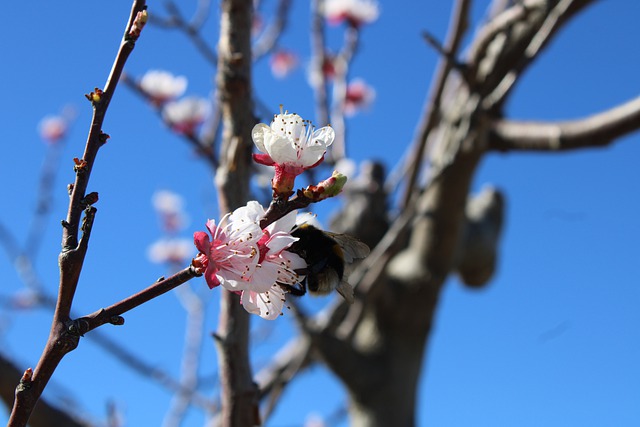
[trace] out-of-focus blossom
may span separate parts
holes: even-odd
[[[153,243],[148,250],[148,256],[150,261],[154,263],[165,264],[182,264],[193,256],[193,244],[190,239],[176,238],[163,238]]]
[[[211,289],[221,284],[227,289],[233,291],[240,291],[248,289],[252,286],[250,282],[259,260],[258,243],[263,234],[259,224],[259,217],[263,211],[262,207],[256,202],[249,202],[246,206],[236,209],[233,213],[225,215],[217,226],[214,220],[207,221],[206,226],[211,236],[199,231],[194,233],[194,244],[203,256],[196,257],[199,265],[204,268],[205,280]]]
[[[54,144],[65,137],[67,133],[69,124],[66,119],[61,116],[45,116],[40,122],[38,126],[39,132],[42,139],[50,144]]]
[[[379,7],[377,2],[373,0],[326,0],[324,4],[324,16],[331,24],[338,24],[344,21],[354,28],[357,28],[364,24],[368,24],[374,22],[379,17]]]
[[[182,229],[188,224],[188,218],[183,209],[184,202],[182,196],[167,190],[161,190],[155,192],[152,198],[152,202],[155,209],[158,213],[160,217],[163,229],[168,232],[173,233]]]
[[[261,14],[257,11],[253,14],[253,17],[251,29],[252,36],[257,36],[264,27],[264,20]]]
[[[244,308],[249,312],[270,320],[277,318],[282,312],[286,298],[286,293],[280,284],[293,286],[301,281],[302,277],[294,271],[307,267],[306,262],[298,255],[287,250],[297,239],[291,235],[291,231],[295,225],[297,212],[294,211],[273,223],[263,230],[263,235],[258,243],[259,249],[259,263],[252,277],[253,287],[242,291],[241,302]]]
[[[309,83],[312,87],[316,87],[334,79],[337,73],[335,58],[335,54],[326,51],[319,69],[316,64],[309,64],[311,65],[307,70],[307,78]]]
[[[169,126],[176,132],[189,135],[194,134],[197,127],[203,123],[209,111],[209,102],[205,99],[197,97],[187,97],[177,101],[172,101],[165,104],[162,111],[162,116]]]
[[[322,65],[322,71],[326,80],[331,80],[335,77],[336,73],[335,60],[335,56],[330,53],[325,53],[324,59]]]
[[[369,85],[362,79],[355,79],[350,83],[348,84],[345,97],[345,114],[348,116],[352,116],[362,109],[366,109],[375,101],[376,93],[375,89]]]
[[[286,77],[297,67],[299,62],[296,54],[290,51],[286,50],[278,50],[271,55],[270,61],[270,65],[272,73],[276,78],[282,79]]]
[[[326,425],[323,418],[318,414],[314,413],[310,413],[306,418],[304,423],[304,427],[325,427]]]
[[[281,113],[275,116],[270,126],[262,123],[255,125],[252,131],[252,138],[259,151],[265,154],[253,154],[254,160],[262,165],[274,166],[275,170],[272,186],[275,193],[286,196],[292,193],[295,177],[308,169],[316,166],[321,163],[328,147],[332,144],[335,137],[335,132],[329,125],[315,131],[310,122],[302,119],[298,114]]]
[[[43,302],[40,294],[32,290],[26,289],[14,293],[10,300],[10,304],[11,308],[19,310],[28,310],[36,307]]]
[[[75,108],[72,106],[68,105],[63,108],[61,113],[56,115],[49,115],[44,117],[38,124],[38,130],[42,139],[48,143],[55,144],[67,136],[71,125],[75,119],[77,114]]]
[[[159,105],[171,100],[175,99],[183,95],[187,87],[187,78],[183,76],[175,76],[170,72],[159,70],[150,70],[142,77],[139,84],[141,89],[149,96],[152,103]]]

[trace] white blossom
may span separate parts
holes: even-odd
[[[355,27],[359,27],[360,25],[374,22],[379,17],[379,7],[377,2],[373,0],[326,0],[324,4],[324,15],[330,22],[337,23],[344,21]]]
[[[169,102],[163,106],[162,114],[164,119],[173,130],[180,133],[191,134],[195,132],[196,127],[203,123],[209,110],[209,103],[206,99],[198,97],[187,97],[176,101]]]
[[[142,90],[151,98],[153,102],[160,104],[177,98],[183,95],[187,87],[187,78],[183,76],[174,76],[171,72],[160,70],[150,70],[142,77],[139,84]]]
[[[151,262],[156,263],[182,263],[191,258],[194,251],[192,242],[188,239],[176,238],[163,238],[153,243],[148,250],[148,256]]]
[[[285,112],[275,116],[270,126],[262,123],[255,125],[252,131],[252,138],[259,151],[267,154],[272,162],[296,168],[306,169],[321,161],[328,147],[332,144],[335,137],[335,131],[328,126],[315,130],[309,121],[304,120],[298,115]]]

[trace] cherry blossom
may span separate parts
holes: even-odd
[[[40,122],[38,126],[39,132],[42,139],[50,144],[54,144],[64,138],[68,131],[68,122],[63,116],[45,116]]]
[[[191,264],[203,275],[210,289],[222,285],[225,289],[241,294],[241,304],[249,312],[270,320],[274,319],[281,314],[286,300],[287,286],[294,286],[304,278],[296,272],[306,268],[306,262],[298,255],[287,250],[298,239],[292,236],[291,232],[296,223],[296,212],[291,212],[268,226],[264,229],[260,229],[259,222],[265,215],[265,209],[257,201],[250,201],[246,206],[236,209],[233,213],[225,215],[218,226],[213,219],[207,222],[207,228],[210,234],[199,232],[194,233],[194,243],[200,252]]]
[[[361,110],[369,107],[375,101],[376,93],[375,89],[369,85],[362,79],[355,79],[350,83],[349,83],[346,90],[344,111],[347,116],[352,116]]]
[[[297,66],[299,62],[297,55],[290,51],[286,50],[278,50],[271,55],[270,61],[270,65],[272,73],[276,78],[282,79],[288,76]]]
[[[209,102],[205,99],[197,97],[187,97],[177,101],[172,101],[165,104],[162,113],[164,119],[173,130],[179,133],[190,135],[194,134],[195,130],[204,121],[209,109]]]
[[[140,87],[150,98],[153,103],[159,105],[171,100],[175,99],[183,95],[187,87],[187,79],[183,76],[175,76],[169,72],[161,70],[150,70],[142,77],[139,83]]]
[[[368,24],[374,22],[379,17],[379,7],[377,2],[373,0],[326,0],[324,6],[324,14],[327,20],[333,24],[338,24],[344,21],[348,23],[351,27],[357,28],[364,24]]]
[[[306,267],[306,262],[298,255],[286,250],[298,239],[290,235],[296,223],[297,212],[293,211],[273,223],[263,230],[263,235],[258,243],[259,249],[259,262],[251,279],[253,287],[242,291],[241,302],[244,308],[249,312],[270,320],[277,318],[282,312],[286,298],[286,291],[282,285],[294,286],[304,278],[295,272]]]
[[[258,218],[263,209],[257,202],[250,202],[245,206],[237,209],[232,213],[225,215],[217,226],[214,220],[208,220],[206,226],[210,234],[200,231],[194,233],[194,243],[200,253],[196,258],[197,264],[203,268],[206,282],[211,289],[221,284],[227,289],[233,291],[241,291],[252,286],[251,279],[259,260],[258,241],[264,236],[258,222]]]
[[[188,217],[184,210],[184,202],[182,196],[167,190],[159,190],[154,193],[152,199],[153,206],[160,217],[162,226],[164,230],[170,233],[178,232],[186,226],[188,222]]]
[[[151,245],[148,250],[148,256],[151,262],[155,263],[164,264],[168,263],[173,264],[182,264],[192,256],[193,252],[193,245],[190,240],[179,238],[162,238]]]
[[[275,193],[286,196],[291,195],[295,177],[308,169],[316,166],[321,163],[328,147],[332,144],[335,137],[335,132],[329,125],[315,131],[310,122],[303,119],[297,114],[282,113],[282,108],[281,113],[275,116],[270,126],[262,123],[255,125],[252,131],[252,138],[259,151],[265,154],[253,154],[254,160],[258,163],[269,166],[274,166],[275,170],[272,186]]]

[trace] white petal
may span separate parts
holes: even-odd
[[[282,267],[275,263],[265,260],[262,264],[258,265],[255,270],[251,281],[252,285],[251,290],[259,293],[268,291],[278,278],[278,270]]]
[[[335,132],[333,128],[329,126],[324,127],[319,129],[314,132],[312,138],[313,142],[319,142],[326,147],[330,146],[333,142],[335,138]]]
[[[274,285],[267,291],[263,293],[259,293],[250,291],[244,291],[241,297],[241,301],[243,306],[249,313],[256,314],[265,319],[272,320],[278,317],[282,311],[285,299],[285,295],[283,290],[278,285]]]
[[[298,238],[294,237],[289,234],[285,232],[278,232],[273,234],[266,244],[269,249],[270,254],[274,255],[278,254],[285,249],[291,246]]]
[[[299,164],[304,167],[308,167],[313,165],[319,161],[322,158],[326,151],[326,147],[321,145],[307,146],[300,154]]]
[[[290,233],[296,223],[297,211],[292,211],[283,217],[279,219],[267,227],[267,231],[272,235],[276,233],[281,231],[283,232]]]
[[[261,152],[265,153],[267,152],[264,143],[265,132],[271,132],[271,129],[266,124],[260,123],[254,126],[252,130],[252,138],[254,143]]]
[[[265,145],[266,151],[275,162],[281,164],[289,162],[293,162],[297,160],[297,151],[291,139],[284,136],[278,135],[273,132],[265,135]]]
[[[249,291],[243,291],[241,295],[241,303],[244,308],[248,312],[252,314],[260,315],[260,309],[256,302],[256,293]]]

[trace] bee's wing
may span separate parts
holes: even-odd
[[[342,249],[344,253],[345,262],[352,263],[356,259],[364,258],[369,255],[370,251],[369,246],[354,237],[344,234],[340,234],[325,232],[328,235],[338,243]]]
[[[350,304],[354,304],[354,292],[353,288],[349,283],[345,281],[341,281],[339,285],[336,287],[336,291]]]

